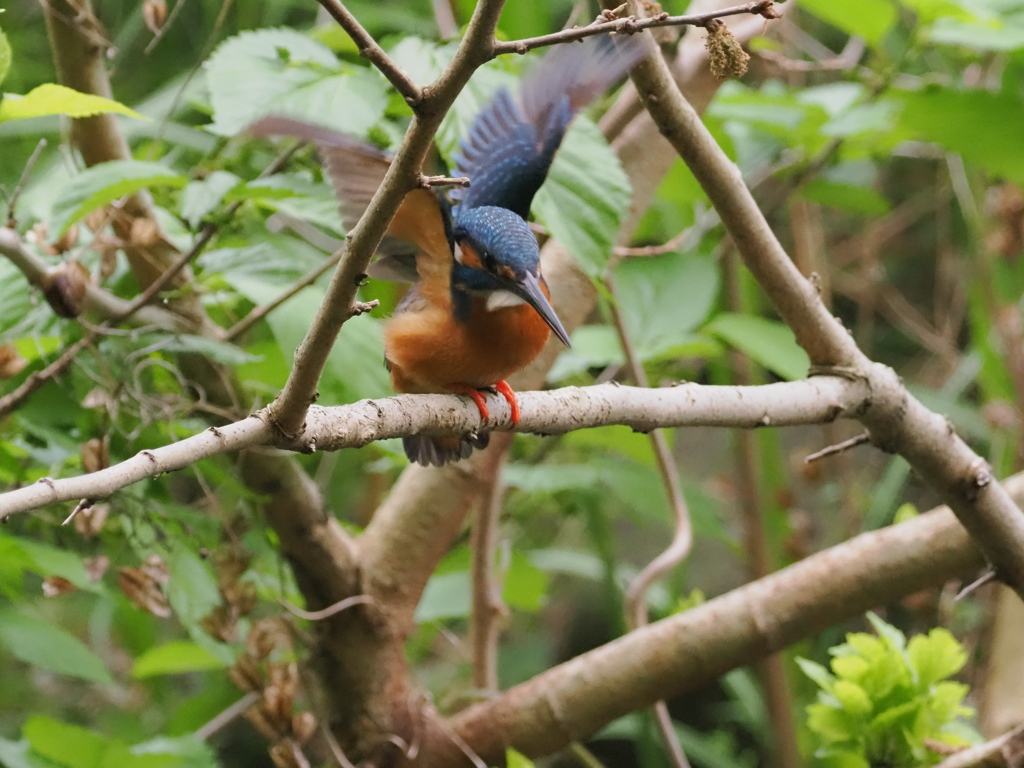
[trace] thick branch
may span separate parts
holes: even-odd
[[[630,73],[649,113],[706,191],[745,262],[819,370],[844,369],[847,375],[865,377],[873,393],[872,406],[860,417],[877,445],[904,456],[913,467],[950,505],[1003,579],[1024,598],[1024,515],[994,479],[986,463],[955,434],[949,420],[931,412],[909,394],[894,372],[865,358],[843,326],[825,307],[812,283],[801,275],[774,235],[742,179],[737,167],[727,158],[674,83],[662,59],[648,56]]]
[[[282,436],[270,427],[263,413],[223,427],[209,429],[177,443],[141,452],[127,461],[87,475],[55,480],[46,477],[30,486],[0,494],[0,518],[61,501],[102,498],[141,479],[181,469],[201,459],[262,444],[306,452],[360,447],[376,440],[414,434],[464,434],[481,428],[478,409],[466,398],[449,395],[402,395],[380,400],[366,400],[344,406],[311,408],[307,416],[307,426],[299,442]],[[817,377],[811,380],[754,387],[722,387],[687,384],[658,390],[609,385],[581,388],[570,387],[549,392],[519,393],[521,418],[514,431],[550,434],[606,425],[626,425],[645,432],[661,426],[723,426],[740,427],[785,426],[826,422],[841,417],[852,417],[865,407],[870,394],[862,382],[830,377]],[[495,396],[487,429],[513,431],[508,404]]]
[[[926,513],[902,524],[860,536],[680,614],[652,624],[550,670],[489,701],[472,707],[453,718],[453,726],[469,747],[486,760],[495,761],[508,745],[529,756],[547,755],[591,734],[619,716],[693,689],[734,668],[748,664],[831,625],[859,615],[865,611],[963,575],[983,565],[981,553],[947,508]],[[459,766],[460,754],[440,738],[425,751],[424,766]],[[1024,475],[1017,475],[1005,483],[1019,499],[1024,493]]]

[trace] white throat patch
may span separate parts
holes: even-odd
[[[517,306],[526,303],[523,298],[506,290],[496,290],[489,295],[487,299],[486,307],[488,311],[493,311],[502,308]]]

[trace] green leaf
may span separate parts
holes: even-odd
[[[225,664],[202,647],[190,641],[172,641],[149,649],[136,659],[132,671],[133,678],[142,678],[160,675],[176,674],[222,668]]]
[[[177,760],[172,764],[182,766],[182,768],[219,768],[220,764],[213,749],[206,742],[194,735],[188,735],[174,738],[161,736],[132,746],[130,750],[133,755],[139,756],[148,755],[173,756]]]
[[[166,586],[168,600],[178,620],[187,627],[194,626],[221,603],[221,596],[215,579],[210,567],[193,552],[186,544],[182,543],[175,547],[167,561],[170,577]]]
[[[531,210],[534,214],[591,276],[602,272],[613,246],[623,216],[630,202],[631,187],[619,160],[595,125],[585,118],[576,118],[556,156],[547,179],[535,197]]]
[[[534,768],[534,762],[509,746],[506,750],[506,768]]]
[[[34,560],[25,552],[21,545],[22,541],[11,536],[0,535],[0,592],[12,598],[17,598],[21,594],[24,571],[32,569],[35,564]]]
[[[1024,182],[1024,153],[1020,152],[1020,142],[1018,132],[1006,130],[1006,126],[1024,125],[1024,105],[1019,98],[1009,92],[999,93],[978,90],[958,91],[946,88],[932,88],[915,92],[890,91],[890,95],[902,102],[903,108],[898,122],[911,138],[918,138],[933,142],[950,151],[960,153],[968,163],[975,164],[995,175],[1012,179],[1019,184]]]
[[[543,605],[546,597],[548,586],[548,579],[545,573],[535,565],[521,552],[514,550],[511,557],[511,562],[504,578],[502,593],[503,600],[511,607],[530,612],[537,612]]]
[[[830,692],[836,681],[835,677],[822,665],[810,660],[797,656],[796,661],[802,672],[822,689]]]
[[[870,216],[880,216],[889,212],[890,206],[887,200],[874,189],[831,181],[819,176],[801,188],[800,195],[808,201]]]
[[[868,612],[867,617],[877,633],[882,638],[893,648],[900,651],[904,650],[906,646],[906,636],[899,629],[883,620],[876,613]]]
[[[0,104],[0,123],[10,120],[62,114],[75,118],[82,118],[104,113],[117,113],[141,119],[148,119],[128,107],[116,101],[95,95],[82,93],[62,85],[47,83],[37,87],[24,96],[9,93],[4,95],[3,100]]]
[[[181,217],[187,221],[193,228],[222,202],[226,194],[241,183],[241,179],[234,174],[226,171],[219,170],[211,172],[204,180],[189,182],[182,192],[179,207]]]
[[[858,0],[854,3],[835,2],[835,0],[808,0],[801,3],[801,8],[851,35],[862,37],[872,46],[878,47],[885,36],[894,25],[897,19],[896,10],[888,0]]]
[[[718,268],[710,258],[688,254],[671,253],[656,257],[629,260],[620,265],[615,271],[615,288],[624,322],[641,359],[647,360],[687,340],[694,329],[704,322],[712,308],[719,291]]]
[[[206,73],[215,120],[208,128],[211,132],[226,136],[237,134],[260,117],[271,113],[289,116],[355,135],[364,135],[383,118],[387,102],[385,83],[379,76],[365,68],[343,67],[329,48],[293,30],[287,29],[264,29],[244,32],[223,42],[209,59]]]
[[[854,738],[860,727],[859,721],[842,710],[831,707],[821,703],[813,703],[806,708],[808,718],[807,725],[810,730],[817,734],[826,742],[844,742]]]
[[[612,364],[621,364],[626,361],[617,335],[614,329],[608,325],[587,325],[576,329],[571,336],[572,347],[563,351],[548,374],[548,381],[557,382],[570,376],[581,373],[590,368],[603,368]]]
[[[54,768],[55,764],[31,751],[30,745],[27,740],[15,742],[0,738],[0,766],[7,768]]]
[[[36,716],[29,719],[24,725],[23,734],[30,744],[34,752],[70,768],[95,768],[99,766],[110,743],[103,736],[81,727],[61,722],[45,716]]]
[[[968,657],[966,651],[947,629],[935,628],[930,631],[928,635],[919,635],[912,638],[908,644],[907,653],[910,664],[917,672],[919,685],[928,686],[955,674],[965,665]]]
[[[259,359],[231,343],[219,341],[203,336],[184,334],[167,336],[158,336],[154,343],[158,345],[159,351],[178,353],[191,353],[206,357],[213,361],[227,365],[236,366]]]
[[[414,618],[417,623],[423,623],[450,618],[464,618],[471,613],[471,583],[469,571],[459,571],[432,576],[429,580],[414,614]]]
[[[870,698],[864,689],[860,686],[847,680],[837,680],[831,691],[842,707],[849,714],[860,717],[871,713],[873,706]]]
[[[5,80],[10,68],[12,60],[12,50],[8,39],[1,29],[0,31],[0,85]],[[3,105],[0,105],[1,110]]]
[[[102,660],[77,638],[60,628],[30,616],[18,613],[11,609],[0,609],[0,642],[17,658],[30,664],[61,674],[107,684],[114,682]]]
[[[130,160],[119,160],[96,165],[75,176],[66,184],[53,204],[50,230],[62,235],[74,223],[92,211],[124,196],[152,186],[183,187],[187,181],[186,177],[159,163]]]
[[[791,330],[782,323],[755,316],[724,313],[716,317],[705,327],[705,331],[714,335],[742,351],[754,360],[784,379],[795,380],[805,378],[809,365],[809,359],[803,349],[798,346]]]

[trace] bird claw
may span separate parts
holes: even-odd
[[[511,412],[511,421],[512,425],[518,424],[521,416],[517,397],[515,393],[507,382],[503,380],[495,384],[496,391],[508,402]]]

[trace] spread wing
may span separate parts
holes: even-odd
[[[317,146],[337,195],[344,226],[349,231],[358,222],[391,165],[391,158],[376,147],[345,134],[297,120],[280,116],[268,116],[249,127],[249,132],[258,136],[287,135],[314,142]],[[381,255],[369,268],[370,275],[377,278],[401,282],[417,282],[416,253],[422,251],[441,259],[451,259],[450,228],[447,204],[430,190],[414,190],[407,195],[392,221],[379,250]]]
[[[455,175],[470,177],[471,187],[450,194],[464,207],[493,206],[505,207],[526,219],[533,198],[545,179],[556,152],[574,115],[621,77],[645,53],[641,40],[631,37],[620,39],[602,35],[577,44],[560,45],[546,55],[523,82],[518,99],[513,98],[507,89],[502,88],[475,120],[456,160]]]

